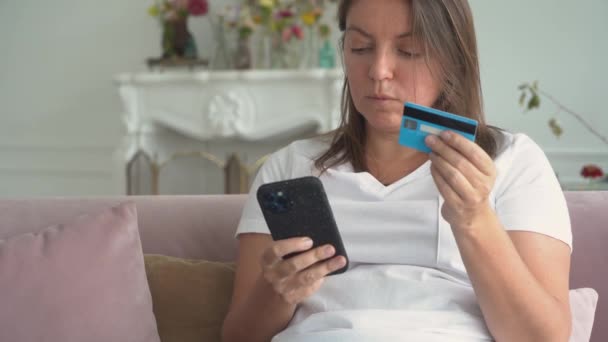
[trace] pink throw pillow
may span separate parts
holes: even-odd
[[[52,226],[36,234],[25,234],[0,241],[0,341],[105,342],[109,341],[160,342],[152,307],[152,300],[146,277],[142,248],[138,231],[135,203],[126,203],[96,215],[82,216],[67,225]]]
[[[570,290],[569,294],[572,320],[572,333],[570,338],[570,342],[588,342],[590,339],[594,322],[595,313],[598,300],[598,294],[593,288],[579,288]]]

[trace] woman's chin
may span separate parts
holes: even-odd
[[[372,130],[388,134],[399,134],[400,129],[403,117],[402,112],[395,108],[391,108],[386,110],[381,110],[377,108],[365,108],[368,110],[363,115],[366,121],[366,125]]]
[[[369,121],[368,119],[367,124],[368,128],[379,133],[390,135],[398,135],[400,131],[401,121],[396,122],[392,120],[390,121],[383,120],[375,121]]]

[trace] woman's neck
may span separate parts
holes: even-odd
[[[398,135],[376,132],[370,129],[368,132],[365,144],[365,158],[367,166],[367,171],[385,185],[390,184],[406,176],[415,170],[423,164],[429,159],[427,154],[398,144]]]
[[[428,155],[420,151],[403,146],[398,143],[399,138],[398,134],[378,132],[368,128],[364,149],[367,156],[382,162],[394,161],[405,162],[421,159],[428,159]]]

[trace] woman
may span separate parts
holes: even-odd
[[[299,238],[273,242],[254,196],[249,197],[238,229],[239,257],[232,302],[223,327],[223,341],[486,341],[567,341],[570,333],[570,315],[568,298],[571,233],[566,204],[558,183],[543,152],[526,135],[504,132],[487,126],[483,116],[476,42],[471,12],[466,0],[341,0],[338,12],[346,77],[344,89],[342,126],[327,139],[300,140],[275,153],[264,165],[251,188],[252,195],[262,183],[316,174],[323,181],[350,259],[350,267],[344,274],[324,277],[346,263],[329,245],[311,249],[310,240]],[[481,122],[476,143],[446,132],[426,139],[433,152],[428,155],[397,144],[404,102],[409,101],[473,118]],[[307,251],[284,261],[281,256],[299,251]]]

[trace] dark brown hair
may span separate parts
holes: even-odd
[[[483,111],[482,95],[476,38],[472,14],[467,0],[402,0],[411,2],[413,24],[412,31],[415,38],[423,44],[427,57],[432,56],[437,60],[440,67],[439,76],[443,84],[441,93],[433,107],[445,111],[472,118],[479,121],[476,142],[492,158],[496,157],[499,141],[499,135],[496,128],[487,125]],[[327,135],[332,138],[329,149],[315,160],[315,166],[320,170],[324,171],[331,167],[350,162],[356,172],[366,171],[367,167],[364,156],[364,145],[366,137],[365,120],[355,107],[346,78],[343,87],[341,103],[341,125]],[[338,19],[340,31],[345,32],[347,15],[355,0],[340,0],[338,7]],[[341,37],[341,49],[343,49],[344,36]]]

